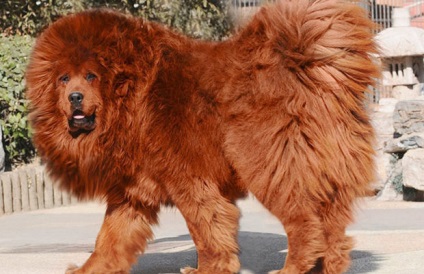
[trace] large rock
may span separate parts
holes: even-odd
[[[420,99],[415,100],[399,101],[396,105],[395,110],[393,116],[393,125],[396,133],[399,135],[409,134],[419,132],[424,132],[424,101],[422,97],[418,98]]]
[[[424,149],[420,148],[418,149],[408,150],[405,154],[402,160],[403,176],[403,185],[406,187],[412,188],[417,190],[424,191]]]
[[[3,172],[5,168],[5,152],[3,148],[2,135],[2,129],[0,126],[0,172]]]
[[[424,132],[420,133],[415,133],[402,135],[401,137],[389,140],[385,142],[384,148],[384,152],[387,153],[400,153],[405,152],[412,149],[420,148],[424,148]]]

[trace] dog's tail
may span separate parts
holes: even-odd
[[[276,4],[263,7],[253,19],[239,35],[240,47],[236,50],[241,54],[246,54],[247,59],[241,63],[257,63],[257,68],[265,68],[270,65],[278,65],[284,72],[294,75],[296,79],[306,85],[310,91],[322,92],[327,90],[348,92],[356,98],[364,96],[364,92],[369,86],[374,84],[380,73],[378,65],[374,61],[372,55],[378,52],[373,36],[372,30],[374,26],[364,10],[357,5],[335,0],[278,0]],[[254,56],[256,60],[252,60],[252,51]]]

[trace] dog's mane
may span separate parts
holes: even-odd
[[[67,183],[61,184],[82,198],[89,196],[101,196],[108,187],[104,182],[111,181],[110,177],[114,176],[117,172],[124,173],[127,168],[131,168],[131,164],[123,162],[124,168],[118,168],[112,165],[113,160],[105,162],[100,160],[110,157],[121,157],[132,151],[125,147],[126,141],[121,139],[119,132],[109,131],[110,127],[117,127],[130,132],[129,127],[133,126],[123,112],[134,111],[136,93],[130,93],[134,100],[129,99],[124,107],[121,103],[123,99],[113,95],[113,90],[115,83],[126,79],[140,83],[148,83],[150,75],[145,72],[154,67],[154,54],[153,50],[154,42],[148,39],[154,36],[160,37],[160,32],[164,33],[161,27],[112,11],[102,9],[100,10],[91,10],[62,18],[55,22],[37,39],[27,71],[27,84],[29,88],[27,95],[31,102],[30,109],[30,120],[35,131],[34,142],[39,144],[38,150],[42,158],[47,158],[46,164],[54,179]],[[104,95],[103,108],[113,108],[114,113],[106,112],[99,119],[103,119],[98,128],[90,134],[75,138],[70,134],[66,134],[68,125],[66,120],[59,118],[63,116],[57,107],[58,95],[55,91],[59,71],[63,65],[71,65],[76,67],[91,58],[103,68],[102,75],[101,91]],[[103,175],[93,177],[89,174],[100,170],[107,170]],[[117,155],[110,152],[122,150]],[[98,182],[86,183],[97,178]],[[138,83],[137,88],[143,88]]]

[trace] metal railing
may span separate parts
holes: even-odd
[[[417,27],[424,28],[424,0],[346,0],[346,1],[355,3],[359,5],[369,12],[370,18],[380,26],[380,30],[391,27],[392,25],[392,9],[401,7],[409,10],[411,17],[411,25]],[[235,16],[244,18],[251,15],[252,11],[256,11],[259,7],[265,3],[277,1],[275,0],[232,0],[232,6],[235,10]]]

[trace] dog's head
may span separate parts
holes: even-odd
[[[61,69],[56,80],[56,91],[59,95],[58,106],[60,108],[67,120],[70,132],[76,132],[81,131],[88,132],[95,129],[96,125],[96,112],[99,111],[102,105],[102,101],[100,87],[101,87],[102,75],[96,67],[96,65],[86,63],[77,68]]]
[[[104,102],[104,97],[107,87],[106,85],[108,81],[104,80],[106,70],[96,58],[95,53],[80,54],[80,49],[72,50],[68,48],[62,50],[62,55],[50,63],[50,69],[42,71],[43,63],[39,60],[31,62],[27,72],[27,96],[30,100],[31,107],[30,116],[30,120],[36,131],[55,131],[65,135],[68,131],[71,136],[76,137],[83,133],[90,134],[98,125]],[[34,51],[34,56],[38,53]]]
[[[26,73],[27,88],[27,96],[31,104],[30,120],[36,136],[41,131],[55,131],[55,135],[69,132],[72,137],[91,134],[96,131],[99,127],[105,129],[107,123],[106,114],[111,119],[113,111],[118,116],[120,103],[124,100],[131,101],[137,81],[141,83],[140,90],[147,85],[147,78],[151,71],[148,64],[152,63],[151,58],[149,41],[145,40],[148,27],[143,25],[142,21],[118,13],[105,10],[94,10],[68,16],[60,19],[47,28],[36,41]]]

